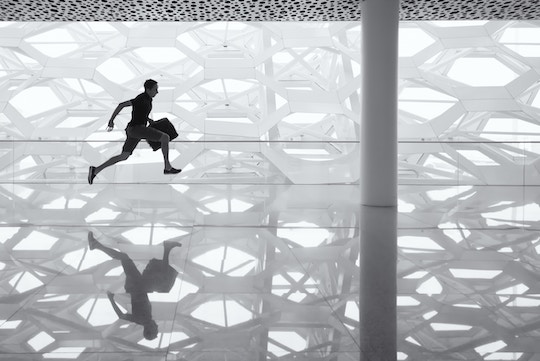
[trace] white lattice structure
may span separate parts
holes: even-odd
[[[404,24],[401,28],[402,41],[415,39],[416,46],[401,49],[400,68],[400,120],[399,124],[400,148],[400,182],[412,184],[434,184],[539,185],[538,145],[540,105],[537,94],[540,85],[538,57],[540,48],[537,39],[539,32],[536,23],[520,22],[490,22],[482,21],[469,23],[462,27],[442,22],[436,23],[427,22]]]
[[[106,24],[96,23],[23,24],[4,26],[7,34],[2,47],[4,67],[2,117],[6,136],[11,140],[41,140],[33,149],[14,149],[14,163],[5,169],[19,179],[82,181],[88,163],[98,163],[119,152],[119,143],[106,141],[122,141],[129,114],[124,115],[113,134],[106,134],[104,127],[115,105],[140,93],[145,79],[153,78],[160,83],[160,93],[154,102],[153,116],[158,119],[167,115],[181,133],[171,154],[185,171],[179,178],[197,182],[231,180],[249,182],[308,183],[353,182],[358,180],[358,168],[349,166],[358,156],[357,140],[359,68],[359,23],[333,23],[181,23],[125,23]],[[124,165],[105,176],[108,181],[121,182],[160,181],[148,171],[148,164],[159,163],[161,157],[153,157],[147,147]],[[67,141],[86,140],[82,144]]]
[[[302,23],[0,23],[0,335],[0,355],[17,361],[43,355],[85,360],[99,353],[100,360],[357,360],[361,352],[358,341],[359,138],[360,24],[356,22]],[[480,22],[466,23],[401,23],[399,103],[399,163],[398,360],[538,360],[538,288],[538,149],[540,28],[536,22]],[[178,238],[185,246],[172,252],[171,263],[180,273],[170,293],[150,295],[160,332],[156,341],[143,340],[140,327],[117,319],[106,298],[106,290],[116,291],[119,304],[129,310],[129,295],[122,294],[124,278],[118,262],[97,251],[89,251],[86,236],[91,229],[103,243],[127,253],[141,267],[162,253],[162,241]],[[131,158],[101,173],[91,187],[85,182],[89,163],[95,165],[120,152],[129,111],[119,114],[114,132],[104,131],[115,105],[138,94],[146,78],[156,79],[160,85],[152,117],[168,117],[181,133],[171,146],[171,161],[184,169],[177,177],[161,175],[161,155],[141,143]]]

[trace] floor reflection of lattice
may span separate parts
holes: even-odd
[[[119,185],[110,189],[109,200],[133,211],[123,222],[111,220],[85,225],[73,219],[73,224],[40,225],[37,219],[2,226],[0,289],[2,332],[6,336],[0,345],[2,352],[24,359],[26,354],[59,354],[76,359],[84,359],[85,355],[103,353],[103,359],[113,359],[113,355],[179,360],[186,359],[224,360],[231,357],[246,361],[255,355],[270,357],[348,360],[358,356],[358,232],[355,213],[349,213],[348,194],[354,187],[341,185],[284,187],[282,191],[291,193],[287,203],[271,203],[268,194],[276,194],[270,185],[251,188],[260,202],[241,212],[216,213],[211,217],[194,218],[207,222],[178,226],[179,214],[171,214],[166,197],[153,210],[156,215],[165,214],[160,223],[138,225],[135,215],[143,212],[142,204],[129,199],[131,194],[170,192],[169,185]],[[540,293],[538,287],[538,236],[523,199],[523,188],[493,187],[451,188],[451,199],[445,199],[440,187],[406,186],[401,194],[414,209],[400,212],[398,238],[398,319],[399,351],[412,360],[493,357],[519,360],[536,352],[532,343],[540,326]],[[130,310],[130,295],[123,290],[125,278],[119,262],[98,251],[89,251],[86,236],[89,228],[103,244],[129,254],[141,271],[150,259],[162,257],[162,242],[172,238],[184,244],[171,252],[171,265],[180,272],[169,293],[150,293],[153,315],[159,327],[159,337],[154,340],[144,340],[140,326],[118,319],[106,297],[106,291],[114,292],[122,310]],[[409,222],[429,210],[439,210],[431,216],[438,221],[439,227],[419,227]],[[51,189],[43,185],[27,185],[28,189],[46,198]],[[67,209],[42,208],[40,213],[45,220],[57,212],[74,212]],[[9,209],[20,210],[28,206],[28,200],[20,198],[10,202]],[[301,202],[300,222],[294,216],[295,202]],[[491,216],[498,221],[497,227],[482,226]],[[235,213],[243,214],[242,223],[223,225],[235,219]],[[291,197],[299,192],[311,193],[311,199]],[[335,195],[330,209],[326,196],[329,192]],[[536,189],[528,187],[526,191],[533,200]],[[195,194],[200,186],[192,185],[189,190]],[[505,213],[502,205],[514,211]],[[521,221],[520,229],[512,225]],[[130,201],[142,208],[130,206]]]

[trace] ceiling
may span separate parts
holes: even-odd
[[[63,1],[51,0],[1,0],[0,5],[0,21],[91,21],[95,20],[110,21],[214,21],[218,20],[237,21],[342,21],[360,20],[360,1],[350,0],[346,1],[338,0],[297,0],[293,1],[277,0],[268,1],[246,0],[208,0],[204,1],[190,0],[117,0],[109,1],[67,0]],[[535,0],[461,0],[457,1],[403,0],[401,4],[400,20],[531,20],[540,19],[540,8]]]

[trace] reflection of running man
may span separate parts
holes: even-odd
[[[123,146],[121,154],[114,156],[97,167],[89,166],[88,183],[92,185],[95,176],[104,169],[121,161],[128,159],[141,139],[146,139],[151,141],[160,142],[164,160],[164,174],[176,174],[182,170],[173,168],[169,161],[169,143],[170,139],[169,135],[156,129],[147,126],[148,121],[151,125],[154,121],[148,117],[152,108],[152,99],[158,92],[158,84],[155,80],[149,79],[144,82],[145,91],[133,99],[120,103],[114,111],[108,123],[107,131],[111,131],[114,126],[114,120],[118,113],[125,107],[132,106],[132,120],[127,124],[126,132],[127,138]]]
[[[114,294],[110,292],[106,292],[114,310],[119,318],[142,325],[144,328],[143,332],[144,338],[151,340],[156,338],[158,333],[158,327],[156,323],[152,318],[152,309],[147,293],[155,291],[160,292],[168,292],[172,287],[178,273],[169,264],[169,254],[174,247],[180,247],[182,243],[170,241],[163,242],[164,251],[162,260],[152,259],[148,264],[142,274],[139,271],[128,255],[103,245],[94,238],[93,234],[90,230],[88,233],[89,250],[98,249],[104,252],[111,257],[121,261],[126,277],[124,288],[126,292],[131,295],[131,314],[122,312],[114,300]]]

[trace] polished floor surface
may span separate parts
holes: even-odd
[[[3,214],[0,242],[0,360],[72,359],[87,360],[359,360],[360,354],[358,327],[359,288],[359,228],[358,185],[182,184],[111,184],[98,181],[94,184],[3,184],[0,190]],[[536,346],[540,325],[538,207],[540,187],[455,186],[449,187],[406,185],[399,187],[400,203],[398,222],[398,360],[534,360],[540,352]],[[104,246],[126,254],[142,272],[151,258],[161,260],[167,241],[182,242],[182,247],[172,248],[168,259],[177,274],[169,290],[148,293],[152,317],[158,325],[156,339],[144,339],[142,325],[119,318],[106,294],[112,292],[121,312],[131,312],[134,293],[128,293],[123,262],[88,244],[89,232]]]

